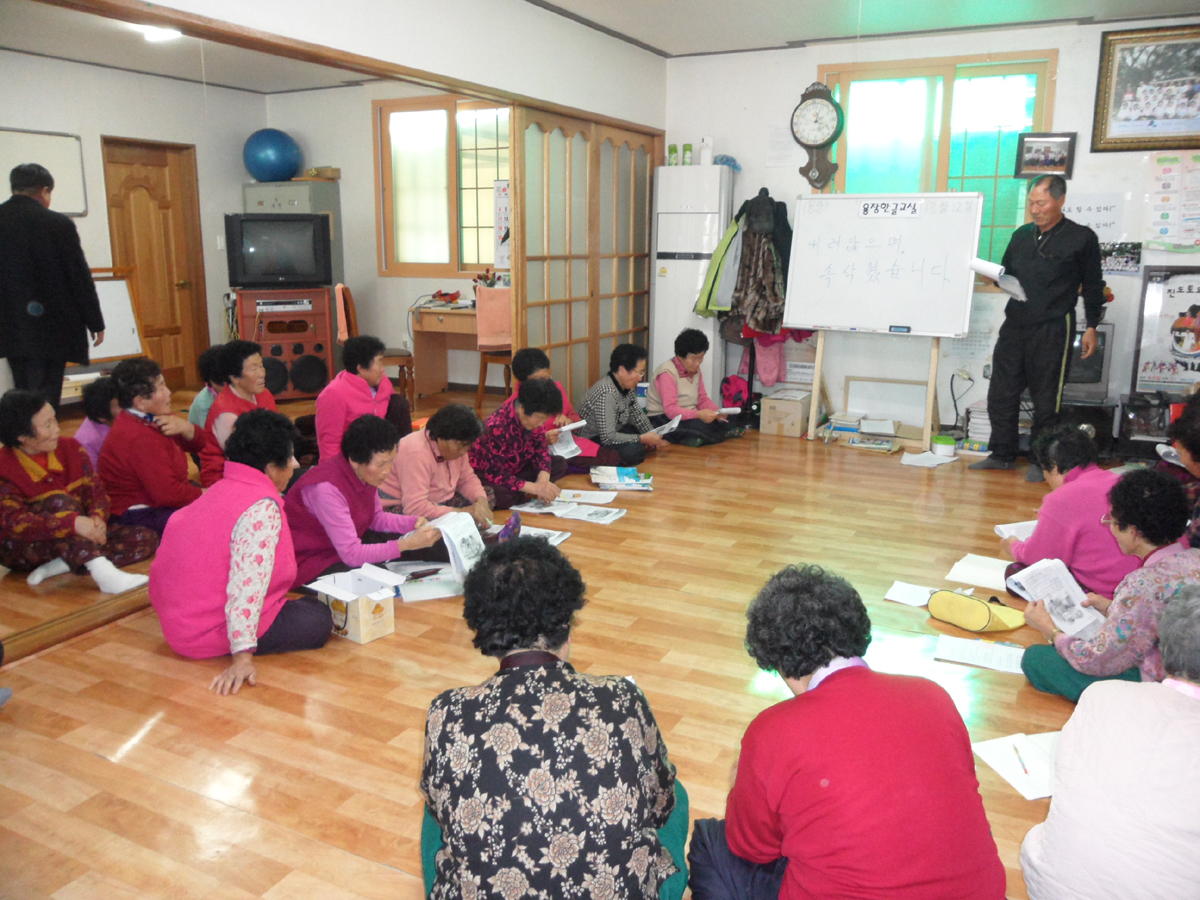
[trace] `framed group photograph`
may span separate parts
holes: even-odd
[[[1091,147],[1092,151],[1183,149],[1200,148],[1200,25],[1107,32],[1103,34]]]
[[[1015,168],[1015,177],[1032,179],[1042,175],[1056,174],[1068,179],[1071,177],[1075,153],[1076,133],[1023,133],[1019,135]]]

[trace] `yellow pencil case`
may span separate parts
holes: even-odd
[[[1001,604],[998,600],[989,601],[948,590],[940,590],[931,595],[928,605],[930,616],[965,630],[978,633],[1010,630],[1018,628],[1025,624],[1024,613]]]

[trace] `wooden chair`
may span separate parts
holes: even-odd
[[[511,369],[512,351],[511,288],[496,288],[478,287],[476,291],[477,345],[480,352],[480,373],[475,405],[476,412],[481,415],[489,364],[503,365],[504,369],[505,397],[511,394]]]
[[[393,366],[398,367],[399,391],[406,396],[411,410],[415,410],[415,396],[414,361],[411,351],[401,348],[388,348],[384,350],[383,364],[385,368]],[[359,336],[355,304],[351,289],[343,284],[338,284],[335,289],[337,295],[340,314],[345,322],[348,337]]]

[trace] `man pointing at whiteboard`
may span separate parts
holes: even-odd
[[[1007,273],[1016,277],[1026,293],[1027,301],[1009,300],[994,351],[987,403],[991,429],[988,457],[971,465],[970,469],[1013,469],[1018,451],[1018,426],[1020,397],[1028,388],[1034,405],[1032,438],[1059,423],[1062,390],[1075,331],[1076,298],[1082,286],[1087,327],[1081,340],[1082,359],[1090,357],[1097,348],[1096,328],[1102,316],[1104,292],[1097,235],[1089,228],[1065,218],[1062,212],[1066,194],[1066,181],[1058,175],[1045,175],[1033,181],[1027,201],[1032,222],[1015,230],[1001,262]],[[1025,481],[1038,482],[1045,480],[1040,466],[1032,460]]]
[[[8,358],[16,388],[39,393],[57,409],[60,403],[66,362],[89,363],[88,331],[94,336],[94,346],[102,343],[105,325],[97,293],[73,220],[49,209],[55,180],[44,166],[31,163],[16,166],[10,173],[11,198],[0,206],[0,356]]]

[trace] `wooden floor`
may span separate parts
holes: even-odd
[[[258,685],[226,699],[208,694],[207,683],[226,663],[185,661],[166,648],[155,615],[149,609],[0,670],[0,683],[16,693],[0,714],[0,898],[121,898],[418,900],[420,798],[417,792],[425,708],[438,691],[486,679],[496,666],[472,649],[458,599],[403,606],[397,610],[395,635],[361,647],[336,638],[323,650],[260,660]],[[939,626],[925,612],[881,600],[893,579],[940,587],[953,562],[967,552],[998,555],[993,524],[1032,518],[1046,488],[1023,483],[1022,472],[967,473],[964,460],[935,470],[901,467],[899,458],[750,433],[739,441],[699,450],[676,448],[642,467],[655,475],[655,493],[620,495],[629,515],[609,527],[573,521],[563,550],[585,576],[589,599],[573,634],[573,663],[582,671],[633,676],[650,701],[697,817],[721,815],[740,736],[754,715],[786,695],[781,682],[758,671],[742,649],[745,605],[771,573],[789,563],[816,562],[849,578],[864,596],[875,626],[869,661],[876,669],[929,676],[950,691],[974,739],[1059,729],[1072,709],[1066,701],[1037,693],[1019,676],[934,662],[931,651]],[[1014,899],[1026,896],[1017,861],[1021,838],[1048,810],[1048,801],[1027,802],[981,762],[980,785]],[[1009,639],[1029,644],[1037,635],[1025,627]],[[560,527],[562,521],[529,516],[530,524]],[[573,475],[563,483],[583,488],[586,478]]]

